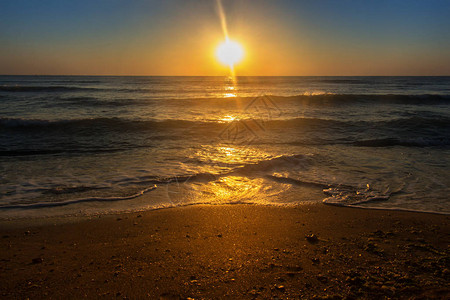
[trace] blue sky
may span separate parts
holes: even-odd
[[[161,1],[141,0],[41,1],[0,0],[0,74],[84,74],[115,75],[220,75],[227,71],[214,60],[214,48],[223,38],[215,0],[175,0]],[[450,75],[450,1],[431,0],[427,1],[278,1],[222,0],[231,37],[242,43],[246,51],[246,58],[236,69],[241,75]]]

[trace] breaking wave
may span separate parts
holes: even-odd
[[[111,130],[136,129],[134,130],[153,128],[158,128],[162,130],[169,128],[185,128],[190,126],[207,127],[214,129],[227,127],[232,122],[212,121],[202,121],[180,120],[173,119],[169,120],[136,120],[113,117],[115,118],[89,118],[81,119],[53,120],[10,118],[0,118],[0,128],[14,130],[38,130],[43,129],[47,130],[58,129],[79,129],[85,127],[96,128],[94,127],[107,128]],[[396,129],[408,129],[412,130],[421,129],[435,129],[444,132],[450,128],[450,118],[446,117],[433,118],[413,116],[415,117],[388,120],[386,121],[349,121],[315,118],[301,118],[273,120],[247,119],[233,121],[236,122],[247,122],[252,121],[262,123],[268,127],[294,127],[303,128],[307,126],[339,129],[349,127],[374,128],[386,127]]]

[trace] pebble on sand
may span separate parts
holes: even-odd
[[[306,235],[305,237],[307,241],[311,243],[315,243],[318,242],[318,238],[317,235],[313,234],[308,234],[310,235]]]

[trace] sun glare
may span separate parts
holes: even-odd
[[[244,55],[244,52],[242,46],[237,42],[227,39],[227,40],[220,44],[217,49],[216,51],[216,55],[219,61],[225,65],[229,66],[232,68],[233,66],[241,61]]]
[[[224,117],[220,120],[223,122],[231,122],[235,120],[237,118],[234,116],[228,115]]]

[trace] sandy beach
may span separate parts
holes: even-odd
[[[178,299],[183,300],[216,299],[450,299],[450,1],[339,1],[333,0],[311,1],[184,1],[186,0],[82,1],[0,1],[0,299]]]
[[[446,298],[450,296],[449,216],[435,214],[344,208],[316,204],[292,208],[246,205],[225,205],[221,206],[201,205],[128,214],[103,216],[87,219],[46,219],[33,224],[23,221],[1,221],[0,269],[1,295],[2,299],[77,299],[81,298],[156,299],[273,298],[286,299],[309,298],[323,299],[392,298]]]

